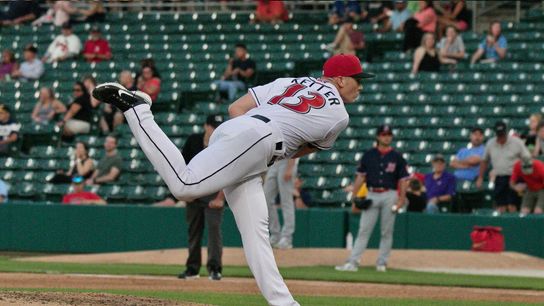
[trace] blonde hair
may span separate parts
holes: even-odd
[[[431,37],[436,39],[434,33],[430,33],[428,32],[426,33],[422,36],[420,46],[425,48],[425,42],[428,37]]]

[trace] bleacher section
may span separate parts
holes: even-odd
[[[140,59],[154,57],[162,79],[162,88],[157,104],[161,111],[154,114],[158,122],[180,148],[189,134],[200,131],[207,113],[226,113],[227,106],[205,100],[193,101],[194,93],[203,93],[206,98],[213,89],[212,81],[220,77],[235,43],[246,43],[251,56],[257,63],[257,84],[281,75],[297,75],[310,72],[314,76],[320,76],[319,66],[328,55],[324,46],[333,40],[338,27],[326,25],[326,14],[322,13],[295,17],[289,23],[274,25],[248,25],[248,15],[232,13],[208,14],[160,14],[116,13],[108,15],[106,22],[100,25],[111,46],[114,57],[111,62],[88,64],[82,60],[46,65],[46,73],[40,81],[26,83],[14,81],[0,83],[1,102],[11,105],[23,127],[25,142],[34,145],[29,153],[0,159],[0,176],[11,185],[10,199],[58,202],[70,186],[46,184],[46,180],[59,168],[68,169],[73,151],[69,146],[61,143],[55,126],[34,126],[30,120],[30,114],[37,98],[37,90],[43,86],[52,86],[63,102],[69,102],[73,82],[91,73],[99,82],[115,80],[122,69],[138,70]],[[375,127],[385,122],[395,126],[395,144],[404,154],[414,171],[428,172],[431,155],[435,153],[452,154],[467,143],[470,128],[476,125],[486,128],[486,136],[491,136],[491,128],[496,120],[505,118],[518,133],[525,129],[527,116],[534,112],[544,112],[544,14],[531,12],[525,21],[518,24],[502,24],[508,42],[509,58],[497,64],[468,66],[468,61],[459,64],[452,72],[426,73],[410,76],[411,58],[395,50],[402,42],[402,34],[376,34],[371,32],[369,24],[360,26],[373,53],[373,62],[365,65],[365,69],[378,74],[377,78],[366,82],[359,103],[347,105],[352,120],[332,151],[313,154],[302,159],[299,170],[306,188],[312,193],[314,202],[321,206],[338,206],[347,202],[346,193],[341,190],[351,182],[356,163],[364,150],[373,144]],[[119,147],[125,162],[124,173],[117,184],[93,188],[110,203],[128,203],[149,204],[164,197],[168,191],[139,148],[125,125],[116,131],[121,135]],[[26,43],[36,43],[41,54],[60,31],[52,26],[32,27],[27,25],[0,29],[0,49],[11,48],[20,53]],[[103,153],[103,138],[95,127],[90,135],[77,137],[90,145],[92,158],[99,159]],[[475,51],[481,35],[470,32],[462,34],[469,53]],[[91,24],[78,24],[73,28],[82,41],[86,41]],[[458,187],[469,192],[473,187],[466,184]]]

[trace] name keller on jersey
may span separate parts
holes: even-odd
[[[314,89],[316,89],[312,87],[318,87],[316,90],[327,98],[327,102],[329,102],[329,105],[340,105],[340,99],[338,99],[333,91],[331,90],[332,88],[328,86],[310,79],[305,78],[301,80],[299,79],[294,79],[290,82],[306,86],[307,87]],[[326,89],[326,92],[322,92],[322,90],[325,91]]]

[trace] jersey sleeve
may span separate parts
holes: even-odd
[[[248,91],[252,96],[254,99],[256,103],[257,107],[259,107],[266,104],[271,97],[272,94],[275,88],[276,90],[278,85],[279,87],[279,79],[270,83],[263,85],[250,88]]]
[[[347,127],[349,121],[349,117],[344,119],[338,122],[329,130],[324,138],[315,142],[311,143],[311,145],[321,150],[327,150],[331,149],[334,143],[338,137],[341,132]]]

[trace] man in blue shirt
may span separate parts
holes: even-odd
[[[426,175],[425,178],[425,185],[427,196],[427,205],[425,211],[428,213],[438,213],[440,204],[446,204],[451,202],[455,194],[456,184],[455,176],[445,170],[446,164],[444,156],[440,154],[437,154],[432,161],[433,172]]]
[[[481,63],[487,63],[494,62],[498,61],[502,59],[506,56],[507,46],[507,42],[506,38],[502,34],[501,25],[499,21],[495,21],[490,24],[489,31],[485,38],[481,41],[477,50],[474,54],[471,59],[471,64],[475,63],[482,58],[485,54],[485,58],[481,60]]]
[[[470,144],[465,148],[461,148],[457,153],[453,160],[450,162],[450,166],[455,169],[454,174],[457,179],[463,181],[473,181],[479,176],[479,166],[485,151],[485,146],[483,145],[484,133],[482,129],[478,127],[472,129],[470,136]]]

